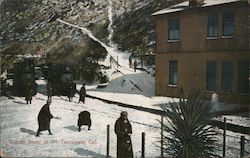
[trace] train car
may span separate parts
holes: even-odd
[[[68,96],[70,93],[72,98],[73,97],[76,91],[76,85],[73,81],[73,77],[72,76],[70,67],[66,65],[60,64],[51,64],[47,66],[47,68],[46,76],[48,82],[51,83],[52,87],[52,95],[59,95]]]
[[[35,81],[35,66],[34,61],[35,60],[27,58],[29,59],[25,59],[21,62],[14,64],[13,73],[13,82],[12,91],[13,95],[18,96],[25,96],[25,91],[28,85],[32,87],[32,94],[33,96],[37,94],[37,88],[38,86],[36,82]]]

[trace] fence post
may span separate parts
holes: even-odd
[[[240,147],[240,157],[243,157],[244,155],[245,139],[245,136],[241,136]]]
[[[117,69],[119,67],[118,56],[117,57]]]
[[[163,115],[161,115],[161,158],[163,158]]]
[[[225,157],[226,149],[226,129],[227,127],[226,122],[226,118],[224,118],[224,123],[223,136],[223,157]]]
[[[142,147],[141,158],[145,158],[145,134],[146,133],[142,132]]]
[[[107,152],[106,157],[109,158],[109,152],[110,138],[110,125],[107,125]]]

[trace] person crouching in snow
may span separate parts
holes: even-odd
[[[47,102],[41,109],[38,115],[38,123],[39,127],[36,135],[37,137],[39,136],[41,131],[49,130],[48,131],[51,136],[52,134],[50,128],[50,121],[52,118],[59,119],[59,117],[55,117],[51,114],[50,110],[51,100],[47,100]]]
[[[91,122],[90,113],[87,111],[84,111],[80,112],[78,116],[79,116],[78,121],[79,133],[81,130],[81,126],[84,125],[88,125],[88,129],[89,131],[91,126]]]

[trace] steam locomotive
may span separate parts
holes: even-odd
[[[48,83],[51,83],[52,89],[52,95],[59,95],[68,96],[71,90],[71,97],[73,97],[76,91],[76,85],[73,81],[73,77],[72,76],[70,67],[65,64],[49,64],[47,67],[45,78],[47,79]]]
[[[34,60],[29,58],[27,59],[25,59],[21,62],[14,64],[13,73],[13,84],[12,91],[13,95],[18,96],[25,96],[25,92],[26,88],[28,85],[31,86],[32,90],[32,94],[33,96],[37,94],[37,88],[38,86],[36,82],[35,81],[35,67]]]

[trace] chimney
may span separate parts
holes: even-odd
[[[195,6],[203,4],[203,1],[205,0],[189,0],[189,6]]]

